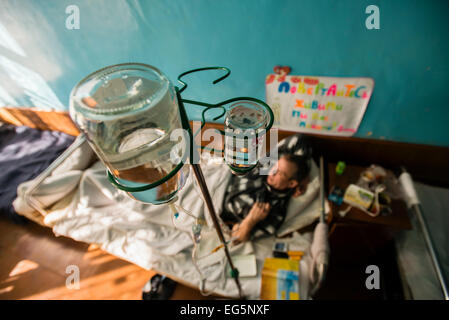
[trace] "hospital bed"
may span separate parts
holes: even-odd
[[[405,170],[399,178],[405,192],[405,198],[410,211],[410,216],[413,229],[401,232],[397,237],[395,242],[399,269],[402,279],[404,295],[407,299],[430,300],[449,300],[447,281],[449,274],[449,252],[447,248],[449,241],[447,230],[449,219],[447,213],[449,209],[449,189],[432,186],[414,181]]]
[[[130,198],[123,192],[113,187],[108,180],[105,167],[97,158],[81,133],[70,147],[38,177],[19,186],[17,198],[13,205],[18,213],[44,226],[52,228],[55,235],[69,237],[79,241],[96,244],[109,253],[147,269],[151,269],[186,285],[200,289],[204,295],[213,294],[229,298],[239,298],[238,290],[230,275],[223,250],[216,250],[220,242],[191,173],[187,183],[178,194],[177,204],[185,210],[175,217],[167,205],[153,205],[141,203]],[[286,218],[278,233],[284,243],[288,243],[290,250],[301,251],[305,253],[300,261],[299,292],[300,299],[310,299],[323,281],[328,261],[329,249],[327,241],[326,214],[330,208],[324,198],[323,183],[323,173],[314,162],[310,175],[310,182],[306,193],[289,201]],[[280,240],[273,237],[262,237],[249,242],[229,247],[232,258],[238,260],[243,257],[254,261],[255,270],[241,272],[240,279],[242,290],[247,299],[256,299],[260,298],[261,276],[264,259],[271,256],[274,243]],[[231,175],[222,159],[204,156],[201,164],[215,208],[219,212],[227,182]],[[204,219],[206,223],[202,230],[200,243],[195,247],[191,238],[191,228],[195,219]],[[314,232],[296,232],[319,220]]]

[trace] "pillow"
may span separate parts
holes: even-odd
[[[291,197],[288,204],[286,217],[285,222],[292,218],[306,207],[315,199],[318,197],[320,187],[319,170],[317,166],[313,160],[311,160],[311,167],[310,171],[309,176],[310,181],[308,185],[305,193],[297,197]]]
[[[305,193],[295,198],[291,197],[287,206],[287,211],[285,220],[278,230],[278,236],[282,237],[292,232],[308,226],[317,220],[320,216],[321,205],[319,197],[320,184],[319,169],[313,160],[311,160],[311,169],[309,175],[310,180]],[[329,205],[326,199],[325,202],[325,213],[329,213]]]

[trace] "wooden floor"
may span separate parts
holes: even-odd
[[[141,292],[143,285],[156,273],[144,269],[106,253],[94,245],[78,242],[68,238],[55,236],[51,229],[43,227],[31,222],[25,225],[17,225],[6,219],[0,217],[0,299],[105,299],[136,300],[141,299]],[[178,284],[172,299],[211,299],[201,295],[199,291]],[[66,273],[66,268],[71,265],[79,266],[80,276],[80,289],[70,289],[66,287],[66,280],[73,272]]]

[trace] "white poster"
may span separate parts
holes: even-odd
[[[269,74],[266,78],[266,102],[273,110],[275,117],[274,127],[285,130],[309,133],[342,136],[351,136],[356,132],[363,117],[374,88],[374,80],[370,78],[328,77],[302,76],[292,76]]]

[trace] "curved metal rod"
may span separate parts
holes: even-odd
[[[178,97],[183,103],[187,103],[201,106],[206,108],[202,113],[202,121],[200,129],[193,135],[196,136],[204,127],[206,123],[205,117],[205,113],[210,109],[215,108],[222,108],[223,110],[222,114],[218,116],[213,119],[214,121],[220,118],[225,114],[226,110],[223,106],[236,101],[250,101],[255,102],[261,105],[268,111],[269,115],[269,122],[264,132],[261,136],[270,130],[273,124],[274,120],[274,115],[272,109],[264,102],[258,99],[250,97],[238,97],[230,99],[214,104],[206,103],[198,101],[185,99],[181,98],[180,93],[186,89],[188,85],[180,79],[188,74],[201,71],[212,70],[222,70],[227,71],[225,75],[213,81],[213,85],[221,81],[230,75],[230,70],[225,67],[205,67],[187,71],[178,76],[178,80],[183,86],[180,90],[177,86],[176,88],[179,94]],[[250,171],[257,165],[254,165],[247,168],[237,168],[233,166],[230,166],[231,169],[239,173],[245,173]],[[219,134],[225,135],[225,131],[216,129],[221,133]],[[213,149],[212,150],[224,153],[224,150],[217,150]],[[205,147],[201,146],[201,149],[210,149]]]
[[[205,113],[210,110],[216,107],[208,107],[202,111],[201,124],[201,126],[194,135],[195,138],[199,132],[203,129],[206,124]],[[226,109],[222,106],[218,107],[222,109],[222,113],[218,116],[212,119],[214,121],[220,118],[226,113]],[[217,130],[223,135],[224,133],[222,130],[216,129]]]
[[[197,131],[194,135],[195,138],[201,131],[204,127],[206,125],[205,114],[208,110],[213,109],[211,108],[207,108],[203,110],[202,115],[202,119],[200,128]],[[218,150],[213,148],[209,148],[204,146],[200,146],[201,149],[213,152],[219,152],[224,153],[224,150]],[[219,108],[222,108],[222,113],[218,116],[217,116],[212,120],[214,121],[220,118],[226,113],[226,109],[222,106]],[[214,130],[220,131],[218,132],[222,135],[226,134],[224,132],[224,131],[217,129]]]
[[[140,186],[133,187],[124,185],[120,183],[114,175],[107,168],[107,175],[109,180],[113,185],[119,189],[124,191],[133,193],[134,192],[141,192],[152,189],[166,182],[172,178],[184,165],[187,161],[188,152],[185,152],[181,161],[177,164],[175,168],[162,178],[152,183]]]
[[[166,182],[170,179],[184,166],[186,159],[183,159],[170,173],[157,181],[153,183],[141,186],[133,187],[128,186],[121,184],[113,174],[107,168],[107,173],[109,181],[116,187],[121,190],[128,192],[134,193],[135,192],[142,192],[156,187]]]
[[[240,173],[244,174],[249,172],[254,169],[257,165],[257,162],[256,164],[249,166],[251,167],[242,168],[237,167],[227,164],[230,169],[238,173]]]
[[[225,67],[203,67],[205,68],[192,69],[194,70],[187,71],[178,76],[178,80],[183,86],[179,91],[180,93],[184,91],[188,86],[185,82],[181,80],[181,78],[188,74],[196,72],[204,71],[209,70],[222,70],[226,71],[226,74],[223,76],[213,81],[213,84],[215,84],[223,80],[230,75],[231,72],[230,69],[229,69]]]
[[[202,112],[202,124],[199,130],[195,133],[195,137],[201,129],[205,126],[205,120],[204,115],[207,110],[214,108],[220,108],[218,107],[224,108],[223,106],[236,101],[250,101],[255,102],[261,105],[268,111],[269,115],[269,122],[264,133],[260,136],[262,136],[267,133],[271,128],[273,124],[274,120],[274,115],[271,108],[264,102],[258,99],[250,97],[237,97],[223,101],[216,104],[212,104],[191,100],[181,98],[183,103],[199,105],[207,108]],[[229,167],[235,172],[244,174],[253,170],[256,165],[251,166],[247,168],[239,168],[232,166],[228,164]],[[223,135],[225,135],[224,131],[216,129]],[[219,152],[224,152],[224,150],[215,150]],[[206,149],[205,147],[201,146],[201,149]],[[214,120],[218,119],[219,117],[215,117]],[[220,116],[223,116],[224,113]]]
[[[223,106],[236,101],[241,101],[245,100],[255,102],[261,104],[268,112],[270,116],[269,123],[267,127],[266,128],[266,132],[268,132],[271,128],[273,124],[274,120],[274,116],[273,112],[269,106],[264,102],[261,100],[255,98],[249,97],[238,97],[230,99],[215,104],[211,104],[193,100],[183,99],[181,100],[185,103],[193,104],[198,105],[209,108],[214,108],[223,107]]]
[[[206,122],[205,117],[205,113],[212,108],[205,108],[207,109],[203,110],[202,115],[202,121],[204,124],[202,124],[203,128],[204,126]],[[217,116],[212,120],[214,121],[222,117],[226,112],[226,108],[222,106],[220,108],[222,109],[222,113],[218,116]]]

